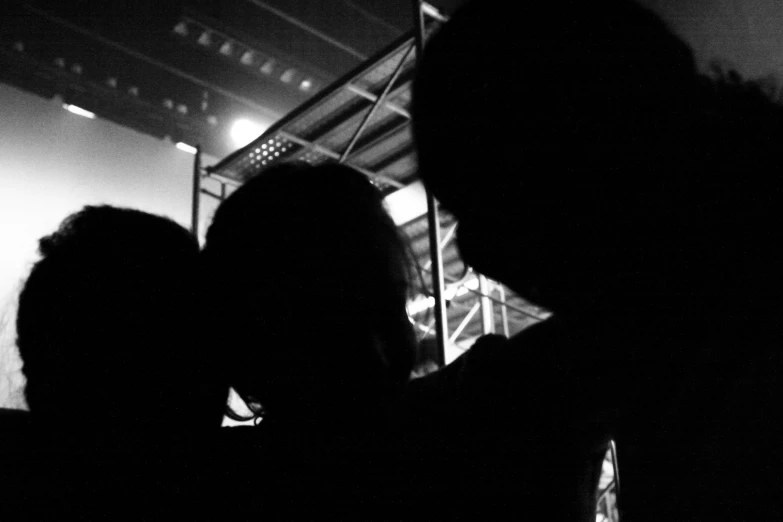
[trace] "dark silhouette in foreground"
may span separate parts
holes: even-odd
[[[780,181],[773,174],[780,165],[779,142],[783,134],[783,110],[762,88],[729,75],[706,77],[697,73],[690,50],[652,14],[631,1],[535,2],[518,6],[514,17],[503,16],[500,2],[474,2],[461,10],[429,44],[414,87],[414,129],[423,181],[459,220],[458,245],[466,262],[554,312],[554,318],[523,332],[506,344],[500,339],[475,348],[451,367],[411,383],[414,425],[430,426],[431,434],[476,458],[473,468],[444,487],[460,503],[479,510],[507,500],[513,516],[538,520],[594,520],[594,488],[603,445],[610,437],[617,441],[621,481],[620,507],[623,520],[779,520],[783,486],[780,419],[781,373]]]
[[[217,209],[203,254],[208,273],[220,274],[211,296],[224,351],[229,356],[229,383],[261,419],[257,428],[227,428],[227,443],[235,449],[241,501],[238,509],[275,518],[385,518],[400,501],[394,475],[390,471],[388,409],[409,376],[414,362],[415,338],[405,309],[410,275],[405,248],[377,190],[363,175],[339,164],[314,167],[293,164],[275,167],[246,182]]]
[[[4,511],[15,505],[29,518],[168,518],[189,513],[206,473],[208,434],[219,427],[225,393],[191,325],[196,307],[194,284],[198,260],[198,243],[186,230],[169,219],[134,210],[103,206],[87,207],[67,218],[55,233],[40,240],[41,260],[35,264],[20,295],[17,321],[18,345],[27,382],[25,392],[30,411],[30,429],[16,470],[21,496],[4,500]]]

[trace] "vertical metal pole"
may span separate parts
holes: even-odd
[[[438,205],[431,192],[427,189],[427,202],[428,232],[432,265],[432,282],[433,290],[436,332],[438,365],[442,367],[445,363],[445,353],[448,331],[444,293],[443,263],[440,234],[440,225],[438,213]],[[415,30],[416,59],[417,65],[422,58],[424,43],[424,20],[420,0],[413,0],[412,4]]]
[[[617,455],[617,448],[616,444],[614,440],[610,440],[610,448],[612,460],[615,485],[615,489],[616,503],[620,504],[620,482],[619,465]]]
[[[508,318],[508,308],[506,304],[506,296],[505,289],[501,283],[496,286],[499,292],[501,304],[501,316],[502,322],[503,332],[506,337],[510,337],[510,334]]]
[[[445,363],[445,354],[448,331],[444,293],[444,280],[442,251],[440,247],[440,226],[438,214],[438,205],[431,193],[427,190],[428,216],[428,228],[430,247],[430,253],[432,261],[432,279],[435,317],[436,337],[438,348],[438,358],[437,363],[442,367]]]
[[[491,291],[489,282],[485,276],[479,274],[478,276],[479,286],[480,298],[482,321],[482,330],[484,334],[491,334],[495,332],[494,317],[494,313],[492,301],[488,297]]]
[[[198,241],[199,237],[199,213],[201,186],[201,149],[200,145],[196,145],[196,152],[194,156],[193,179],[192,204],[192,217],[191,231]]]
[[[227,197],[227,184],[223,182],[221,182],[220,201],[224,201]]]
[[[416,49],[416,59],[417,63],[421,60],[424,43],[424,13],[423,13],[421,0],[412,0],[414,29],[414,34]]]

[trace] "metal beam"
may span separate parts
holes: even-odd
[[[441,241],[440,245],[441,251],[445,248],[451,240],[457,228],[457,223],[454,223],[447,231]],[[432,258],[424,264],[423,270],[429,270],[432,264]]]
[[[373,102],[377,102],[378,96],[362,88],[351,83],[345,84],[345,89],[346,89]],[[386,108],[410,120],[411,119],[411,115],[409,111],[391,102],[386,101],[384,105]]]
[[[340,154],[319,144],[309,141],[286,131],[280,130],[276,133],[281,137],[305,147],[309,148],[339,162]],[[348,163],[344,163],[374,180],[381,181],[397,188],[402,188],[406,185],[398,181],[383,175],[375,173],[367,169]]]
[[[242,182],[236,180],[216,173],[207,171],[206,176],[217,181],[223,185],[229,185],[233,186],[237,188],[241,186]]]
[[[505,306],[512,310],[513,310],[538,321],[542,321],[546,319],[546,317],[537,316],[523,309],[509,303],[505,301]],[[479,290],[475,290],[467,287],[468,292],[481,297],[482,296],[495,303],[504,304],[504,303],[494,296],[482,294]],[[450,276],[444,275],[445,280],[452,283],[459,283],[460,280]],[[428,269],[421,269],[424,271],[432,273],[432,270]]]
[[[368,57],[359,51],[349,46],[302,22],[296,18],[287,14],[280,10],[275,8],[260,0],[248,0],[253,4],[275,15],[289,23],[309,33],[339,49],[362,61],[366,61]]]
[[[445,350],[448,331],[444,294],[444,283],[442,251],[440,247],[440,229],[438,205],[432,193],[427,189],[427,204],[428,230],[432,263],[432,276],[433,296],[435,300],[435,318],[436,336],[438,347],[438,364],[442,367],[445,363]],[[423,56],[424,38],[424,19],[420,0],[412,0],[412,11],[414,19],[414,32],[416,55],[417,62]]]
[[[211,197],[220,201],[224,200],[223,199],[219,194],[214,193],[207,189],[201,188],[200,193]]]
[[[376,112],[378,108],[385,100],[388,94],[395,82],[398,78],[408,57],[416,46],[411,45],[407,51],[403,55],[395,68],[394,72],[381,93],[373,104],[371,108],[365,116],[340,157],[340,162],[344,163],[347,159],[360,136],[367,126],[372,117]]]
[[[199,238],[199,228],[201,181],[201,149],[200,145],[196,145],[196,152],[194,156],[193,173],[192,199],[191,226],[191,231],[198,242]]]
[[[480,308],[480,303],[475,303],[471,309],[466,315],[458,326],[454,331],[449,338],[449,342],[453,343],[457,340],[459,336],[467,326]]]

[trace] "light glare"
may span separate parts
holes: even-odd
[[[197,148],[182,142],[178,142],[177,144],[176,142],[176,147],[181,150],[187,152],[191,154],[196,154],[197,152]]]
[[[231,129],[230,134],[235,146],[242,147],[248,144],[258,137],[264,132],[265,128],[257,123],[244,119],[240,119],[234,123]]]
[[[91,112],[74,105],[64,104],[63,107],[70,112],[77,115],[85,117],[91,119],[95,119],[96,115]]]

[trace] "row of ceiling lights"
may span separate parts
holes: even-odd
[[[228,58],[237,59],[240,64],[269,77],[274,76],[283,83],[290,85],[296,85],[299,90],[306,93],[312,93],[316,88],[316,81],[312,78],[301,73],[296,68],[287,66],[279,61],[212,29],[207,28],[192,20],[182,20],[174,27],[173,32],[182,37],[192,37],[201,46],[206,48],[217,49],[218,53]]]
[[[265,130],[264,126],[246,119],[238,119],[231,125],[230,134],[233,146],[240,147],[245,145],[257,137]],[[53,64],[60,69],[67,70],[76,75],[81,75],[84,67],[76,61],[68,66],[64,57],[56,57]],[[167,109],[174,110],[185,117],[189,111],[187,104],[175,103],[171,98],[167,98],[162,101],[162,105]],[[91,119],[96,119],[96,114],[80,107],[69,104],[63,104],[64,108],[74,114]],[[177,143],[177,148],[190,153],[196,153],[196,147],[183,143]],[[104,81],[107,86],[113,88],[118,88],[118,77],[110,76]],[[25,53],[25,44],[21,41],[17,41],[12,44],[13,51]],[[139,87],[135,85],[129,85],[126,92],[133,97],[139,97]],[[217,116],[207,115],[207,122],[214,127],[218,124]],[[201,105],[202,111],[206,111],[208,106],[207,99],[208,97],[206,91]]]
[[[53,64],[58,68],[63,70],[67,70],[80,77],[84,71],[83,67],[80,63],[76,62],[68,64],[64,57],[58,57],[53,60]],[[183,116],[189,114],[189,107],[183,103],[176,103],[170,98],[162,99],[162,104],[166,109],[174,110]],[[119,79],[115,76],[108,76],[103,83],[110,88],[117,89],[119,85]],[[140,92],[138,85],[128,85],[126,89],[128,95],[139,98]],[[12,48],[18,52],[25,52],[25,46],[24,42],[18,41],[13,44]],[[213,115],[208,115],[207,120],[212,126],[217,125],[217,118]],[[202,102],[202,110],[206,111],[207,108],[205,102]]]

